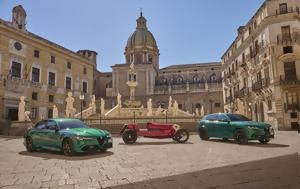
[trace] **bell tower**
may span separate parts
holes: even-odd
[[[16,28],[21,30],[26,31],[26,16],[27,16],[26,12],[22,6],[21,5],[17,5],[19,6],[14,7],[12,11],[12,25]]]

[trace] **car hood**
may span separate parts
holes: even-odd
[[[265,129],[263,128],[268,128],[269,126],[268,124],[260,122],[250,121],[234,121],[236,122],[231,122],[232,125],[241,126],[254,126],[258,128]]]
[[[109,133],[106,131],[98,129],[92,128],[71,128],[73,129],[68,129],[62,130],[62,132],[78,136],[93,137],[100,137],[98,136],[102,137],[107,136]]]

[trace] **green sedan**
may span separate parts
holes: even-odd
[[[206,116],[198,123],[197,127],[199,135],[202,140],[207,140],[211,137],[222,138],[225,140],[229,139],[233,139],[239,144],[247,144],[249,140],[258,140],[262,143],[268,143],[272,137],[274,139],[274,131],[271,125],[265,123],[259,122],[255,122],[250,120],[243,115],[226,113],[219,113],[217,114],[211,114]]]
[[[92,128],[88,126],[83,122],[77,119],[49,119],[38,122],[33,128],[28,129],[24,135],[24,144],[28,152],[32,152],[39,148],[44,149],[56,151],[61,151],[67,156],[75,155],[76,153],[92,151],[105,151],[109,148],[112,148],[112,138],[109,132],[103,130]]]

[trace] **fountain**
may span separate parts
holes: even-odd
[[[117,99],[117,105],[113,108],[112,109],[107,111],[104,115],[106,117],[130,117],[134,116],[145,117],[154,117],[152,116],[159,117],[166,116],[166,114],[173,117],[177,116],[184,117],[189,117],[194,115],[179,109],[177,101],[172,99],[172,96],[169,97],[169,105],[167,109],[164,109],[160,106],[156,108],[152,108],[152,100],[150,97],[147,102],[147,106],[145,109],[141,101],[135,99],[135,92],[136,88],[138,85],[138,83],[136,79],[136,72],[134,63],[131,63],[129,71],[129,79],[126,84],[129,88],[130,94],[129,99],[124,102],[125,107],[122,106],[122,95],[118,92]]]

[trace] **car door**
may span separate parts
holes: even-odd
[[[218,137],[223,138],[231,138],[231,128],[229,118],[225,115],[223,114],[219,114],[218,117],[218,128],[216,133]]]
[[[31,135],[34,145],[38,147],[42,147],[44,144],[45,146],[44,135],[46,128],[46,121],[41,121],[39,122],[35,125],[34,129],[31,133]]]
[[[206,118],[205,125],[207,127],[209,136],[211,137],[215,137],[216,135],[216,129],[218,121],[218,117],[217,114],[210,114],[212,115],[208,115]]]
[[[60,138],[60,136],[57,123],[53,120],[48,120],[46,124],[46,128],[45,139],[47,148],[55,150],[57,150],[61,149]]]

